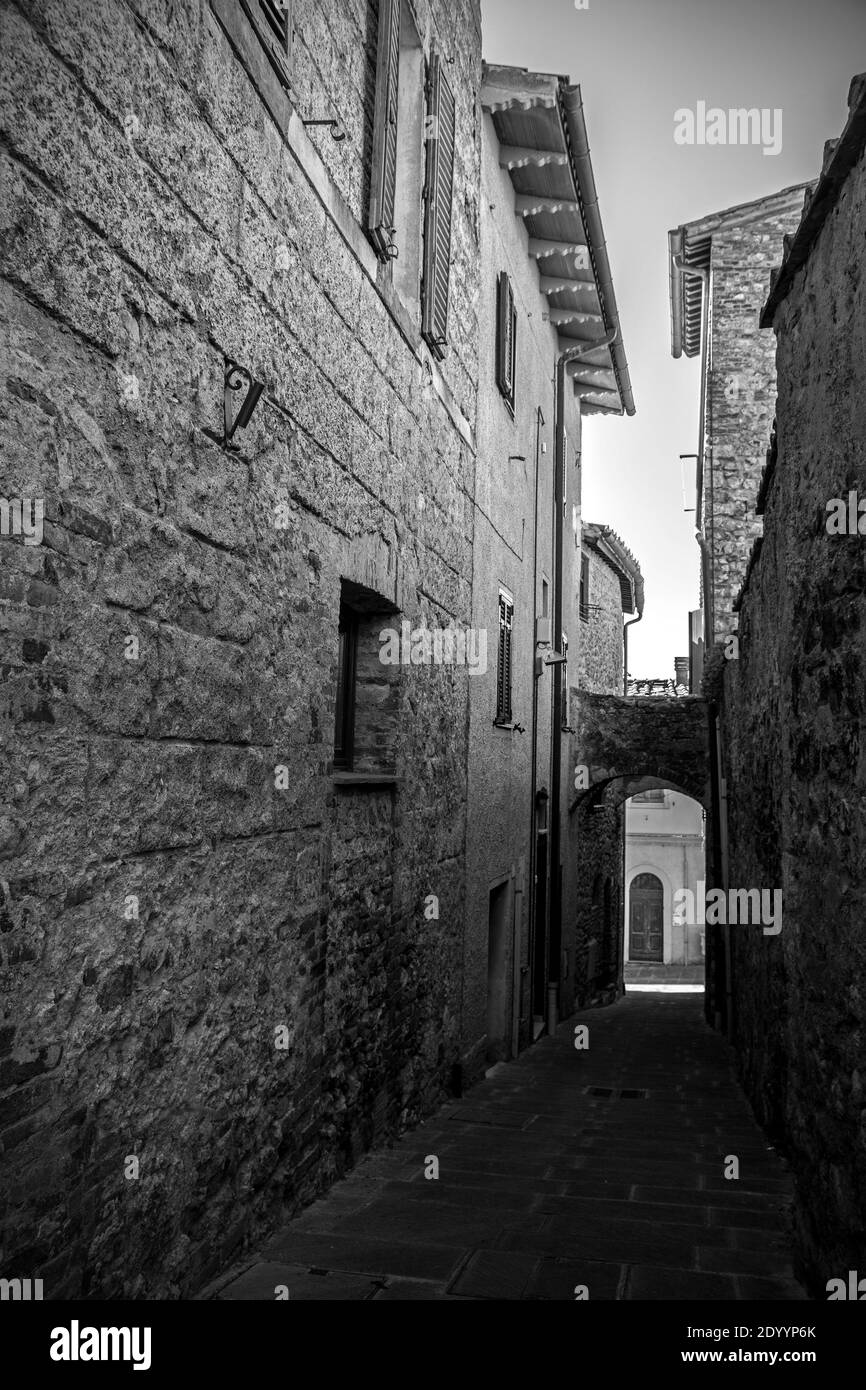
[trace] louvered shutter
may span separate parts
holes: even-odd
[[[254,25],[273,66],[286,86],[290,86],[293,30],[292,9],[292,0],[257,0],[255,7]]]
[[[568,436],[567,431],[563,431],[562,475],[562,489],[563,519],[567,514],[568,469]]]
[[[456,116],[455,98],[445,75],[441,56],[434,53],[431,62],[429,84],[427,158],[425,193],[424,255],[422,289],[422,334],[436,357],[442,359],[447,342]]]
[[[500,272],[497,284],[497,384],[503,396],[513,407],[515,392],[516,336],[516,310],[513,291],[509,278],[505,272]]]
[[[379,258],[385,260],[393,258],[398,251],[394,245],[397,160],[398,97],[400,54],[400,0],[379,0],[378,47],[370,201],[368,216],[368,233]]]
[[[503,721],[511,719],[512,652],[513,604],[504,594],[500,593],[499,600],[499,639],[497,669],[497,720]]]

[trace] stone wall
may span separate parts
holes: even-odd
[[[477,4],[418,4],[418,32],[454,56],[458,148],[451,284],[451,351],[434,365],[358,224],[366,193],[370,16],[360,0],[296,5],[301,116],[341,113],[349,135],[339,148],[324,129],[307,136],[236,15],[232,40],[209,5],[193,0],[26,0],[2,11],[2,300],[6,339],[3,495],[45,498],[44,543],[0,539],[1,778],[9,799],[0,821],[0,1143],[3,1275],[43,1277],[46,1296],[171,1297],[189,1293],[258,1233],[314,1195],[371,1143],[416,1120],[440,1098],[458,1053],[468,683],[443,666],[400,668],[394,784],[361,786],[331,777],[341,581],[362,586],[415,624],[469,623],[476,360],[479,19]],[[223,374],[230,356],[267,386],[238,451],[222,447]],[[429,894],[439,898],[438,918],[423,915]]]
[[[581,689],[598,693],[618,693],[622,690],[623,672],[623,617],[621,584],[618,574],[584,541],[584,553],[589,557],[589,609],[588,618],[580,620],[578,661],[576,679],[572,682]]]
[[[776,313],[779,453],[766,501],[763,548],[751,574],[740,617],[740,657],[724,670],[722,702],[729,812],[730,883],[782,888],[784,926],[777,937],[737,928],[732,933],[735,1038],[747,1086],[760,1117],[787,1147],[796,1178],[796,1225],[803,1268],[819,1298],[828,1279],[862,1265],[866,1248],[866,1099],[864,1095],[866,1016],[866,884],[862,873],[866,855],[864,730],[866,726],[866,544],[862,535],[827,535],[827,502],[853,489],[866,496],[866,295],[862,245],[866,226],[866,157],[862,156],[834,196],[807,261]]]
[[[706,807],[709,803],[709,740],[706,702],[700,697],[628,697],[592,692],[572,691],[571,723],[574,730],[572,737],[572,764],[587,767],[589,792],[604,792],[608,783],[620,800],[652,786],[670,787],[683,792]]]
[[[576,848],[577,882],[576,912],[564,939],[569,942],[569,972],[564,982],[574,1009],[613,1002],[622,992],[622,945],[624,914],[624,805],[595,809],[585,801],[571,814],[572,832]]]
[[[804,189],[799,186],[722,215],[712,234],[710,333],[704,454],[703,519],[710,555],[715,642],[721,642],[738,628],[733,604],[742,583],[753,541],[761,532],[761,523],[754,511],[754,500],[766,458],[775,410],[775,375],[773,342],[759,327],[759,315],[765,299],[770,273],[781,257],[783,236],[796,226],[803,205]]]

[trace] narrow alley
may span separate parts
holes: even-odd
[[[865,0],[615,0],[12,0],[0,6],[0,1159],[0,1315],[44,1303],[45,1335],[14,1331],[37,1370],[52,1361],[128,1360],[168,1378],[220,1369],[226,1343],[257,1370],[298,1331],[290,1310],[221,1307],[265,1302],[571,1301],[600,1303],[590,1340],[645,1375],[693,1359],[688,1332],[729,1338],[724,1359],[828,1361],[844,1352],[836,1304],[866,1301],[866,13]],[[774,1302],[799,1303],[797,1328],[770,1328]],[[83,1328],[77,1305],[105,1307],[112,1327]]]
[[[735,1079],[729,1046],[703,1022],[701,994],[629,994],[611,1008],[577,1014],[512,1064],[495,1066],[466,1098],[444,1106],[430,1122],[365,1159],[353,1173],[243,1263],[214,1282],[202,1296],[224,1300],[432,1300],[446,1298],[477,1300],[794,1300],[806,1297],[792,1275],[786,1217],[791,1186],[781,1161],[766,1142]],[[723,1176],[730,1155],[739,1159],[739,1180]],[[588,1048],[575,1048],[575,1029],[588,1027]],[[439,1179],[424,1177],[436,1157]]]

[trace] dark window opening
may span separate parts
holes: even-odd
[[[337,687],[335,721],[334,767],[350,771],[353,765],[355,705],[355,689],[358,625],[358,614],[345,603],[340,604]]]
[[[579,613],[581,620],[589,621],[590,603],[590,585],[589,556],[584,552],[581,556],[579,599]]]
[[[400,684],[399,621],[394,603],[362,585],[344,579],[342,583],[338,628],[333,766],[335,772],[395,776],[399,720]]]

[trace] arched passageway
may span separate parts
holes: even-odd
[[[610,1003],[624,993],[628,971],[630,987],[666,980],[665,988],[703,989],[705,972],[709,983],[708,1016],[714,1014],[716,946],[699,923],[674,920],[675,896],[681,888],[696,894],[698,881],[712,879],[707,864],[713,849],[709,710],[701,697],[624,697],[572,691],[570,828],[577,869],[574,911],[575,1006]],[[663,819],[671,822],[676,851],[647,837],[639,858],[627,852],[627,820],[636,805],[661,834]],[[599,896],[606,886],[614,927],[605,931]]]

